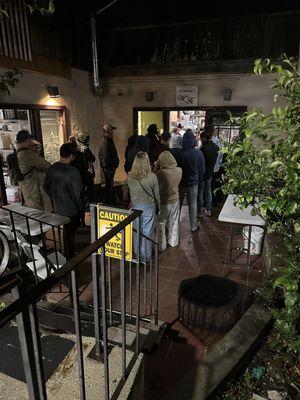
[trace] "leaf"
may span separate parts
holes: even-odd
[[[283,162],[276,160],[278,161],[275,161],[270,164],[270,168],[279,168],[277,167],[282,166],[284,165]]]
[[[246,137],[248,138],[252,135],[252,131],[248,129],[247,128],[244,132]]]
[[[233,157],[234,156],[243,151],[243,149],[239,147],[238,147],[234,149],[232,153]]]

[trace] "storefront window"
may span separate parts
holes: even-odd
[[[58,161],[59,157],[59,148],[64,142],[63,124],[62,121],[61,112],[56,110],[41,110],[40,113],[41,126],[43,147],[44,151],[44,155],[45,159],[51,163]]]

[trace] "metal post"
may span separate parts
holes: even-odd
[[[95,352],[97,356],[103,355],[103,351],[100,339],[101,338],[100,323],[101,319],[100,312],[100,302],[99,279],[98,256],[97,252],[92,255],[92,266],[93,288],[93,293],[94,315],[95,337]],[[90,205],[91,231],[91,242],[93,243],[97,238],[97,215],[96,213],[97,209],[95,205]]]
[[[106,279],[105,256],[105,245],[101,249],[100,263],[101,267],[101,284],[102,306],[102,324],[103,346],[104,369],[105,391],[105,400],[109,400],[110,396],[109,383],[109,372],[108,349],[108,341],[107,322],[106,289]]]
[[[247,265],[248,269],[250,265],[250,257],[251,245],[251,241],[252,227],[253,226],[249,225],[248,237],[248,241],[247,256]]]
[[[133,262],[129,261],[129,308],[130,318],[132,321],[132,263]]]
[[[80,320],[79,301],[78,290],[78,286],[76,274],[76,270],[71,270],[71,280],[73,300],[74,314],[75,325],[76,337],[76,341],[78,360],[78,368],[80,388],[80,400],[86,400],[85,385],[84,371],[83,352],[83,347],[81,329]]]
[[[23,309],[22,313],[18,314],[16,318],[17,322],[20,343],[24,369],[30,400],[46,400],[47,398],[45,386],[45,379],[44,377],[39,334],[38,327],[37,316],[35,306],[32,305]],[[20,292],[18,286],[12,289],[13,298],[16,300],[20,297]]]
[[[145,256],[144,265],[144,316],[148,315],[147,314],[147,244],[146,237],[143,236],[142,240],[144,243],[144,258]]]
[[[110,257],[107,257],[108,273],[108,292],[109,306],[110,324],[111,326],[113,323],[112,304],[112,280],[111,265],[111,261]]]
[[[125,247],[126,241],[125,234],[125,230],[126,229],[122,230],[122,252],[120,277],[121,279],[120,285],[121,293],[121,314],[122,336],[122,377],[125,381],[126,377],[126,314],[126,310],[125,287],[125,254],[126,250]]]
[[[13,212],[11,211],[9,211],[11,221],[13,232],[15,242],[17,250],[18,256],[18,263],[20,268],[22,268],[21,258],[20,253],[19,245],[18,244],[17,236],[15,226],[13,215]]]
[[[229,251],[229,263],[233,262],[232,261],[232,257],[233,243],[233,225],[231,222],[230,227],[230,236]]]
[[[43,247],[44,257],[46,264],[47,276],[51,275],[50,274],[49,263],[48,262],[48,257],[46,256],[47,250],[47,248],[44,235],[43,233],[42,224],[41,222],[39,223],[40,227],[42,242]]]
[[[158,243],[155,243],[155,283],[156,281],[155,287],[156,291],[155,296],[155,325],[158,325],[158,310],[159,294],[158,296],[159,290],[159,266],[158,247]]]
[[[96,21],[95,14],[91,12],[90,19],[91,32],[92,44],[92,49],[93,69],[93,84],[95,89],[99,94],[101,90],[99,78],[98,61],[97,42],[96,25]]]
[[[151,246],[150,264],[149,271],[149,294],[150,300],[149,298],[150,306],[150,315],[152,315],[152,297],[153,299],[152,292],[152,282],[153,278],[152,275],[153,265],[152,248],[152,244]],[[146,240],[148,240],[147,238]]]
[[[34,253],[33,248],[31,235],[29,221],[27,215],[26,218],[26,223],[27,229],[29,240],[30,249],[32,258],[34,271],[35,277],[36,284],[38,282],[38,278],[36,265]]]
[[[136,231],[138,245],[136,251],[137,264],[136,265],[136,318],[136,353],[139,353],[139,347],[140,325],[140,216],[139,216],[136,221],[137,225],[136,224],[137,233]]]
[[[55,257],[56,261],[57,269],[59,269],[59,264],[58,253],[56,240],[54,227],[52,225],[52,231],[54,243]]]
[[[39,328],[38,321],[38,315],[37,310],[36,303],[29,306],[30,320],[32,332],[33,340],[33,344],[35,351],[35,358],[37,373],[38,382],[41,395],[42,393],[42,398],[46,399],[47,397],[45,383],[45,379],[43,363],[42,352],[41,348]]]

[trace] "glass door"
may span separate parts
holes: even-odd
[[[41,137],[43,148],[44,158],[51,163],[58,161],[60,157],[59,152],[60,147],[64,142],[65,140],[63,120],[63,116],[62,111],[58,110],[40,110]]]

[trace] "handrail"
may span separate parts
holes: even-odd
[[[139,210],[133,210],[125,219],[112,228],[97,240],[86,247],[83,250],[68,261],[59,269],[35,286],[30,288],[30,291],[27,291],[21,295],[18,299],[11,303],[4,309],[0,313],[0,328],[25,309],[29,305],[36,301],[53,286],[59,283],[63,277],[69,273],[81,263],[103,246],[118,233],[143,213]]]
[[[43,221],[37,218],[27,215],[25,215],[17,211],[8,209],[5,205],[4,206],[0,206],[0,209],[2,209],[8,213],[11,213],[16,214],[24,218],[24,219],[28,218],[28,219],[32,220],[41,224],[48,225],[55,228],[58,226],[56,225],[54,225],[49,222]],[[49,214],[55,215],[54,213],[50,213],[49,211]],[[56,215],[59,215],[60,217],[64,217],[58,214]],[[69,218],[68,216],[67,218]],[[61,229],[63,229],[62,227]]]

